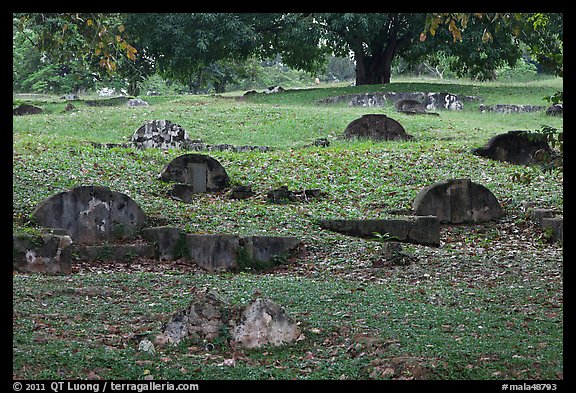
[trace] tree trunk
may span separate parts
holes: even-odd
[[[392,57],[388,56],[384,53],[380,53],[372,56],[355,55],[356,61],[356,85],[386,84],[390,82]]]
[[[356,85],[379,84],[385,84],[390,83],[391,75],[391,66],[398,47],[405,43],[405,38],[398,38],[399,27],[397,15],[392,18],[390,29],[382,43],[380,48],[376,48],[372,47],[372,53],[368,56],[361,50],[354,50],[356,65]]]

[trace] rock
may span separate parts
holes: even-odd
[[[45,227],[62,229],[69,235],[76,244],[95,244],[103,242],[128,239],[136,235],[145,224],[147,217],[139,206],[128,196],[122,193],[111,191],[108,187],[94,186],[79,186],[68,191],[62,192],[46,199],[35,208],[32,214],[36,223]]]
[[[126,104],[129,100],[134,98],[129,96],[117,96],[115,97],[109,97],[101,99],[91,100],[84,100],[84,103],[89,106],[99,107],[104,106],[115,106],[122,105]]]
[[[426,109],[440,109],[438,108],[453,110],[459,110],[463,109],[463,103],[458,96],[453,94],[447,93],[428,93],[426,103]]]
[[[281,186],[280,188],[271,190],[267,192],[267,201],[273,203],[282,204],[280,203],[297,202],[297,201],[304,202],[308,202],[310,199],[319,198],[326,194],[321,190],[317,189],[299,190],[295,191],[288,190],[288,186]]]
[[[163,339],[174,344],[178,344],[182,339],[190,337],[199,342],[210,341],[219,337],[222,332],[226,331],[227,327],[227,322],[224,317],[224,315],[228,303],[220,298],[220,296],[211,296],[209,291],[205,293],[196,293],[194,298],[188,307],[174,314],[171,320],[163,327],[162,331]]]
[[[142,229],[141,236],[148,241],[154,243],[156,248],[156,253],[160,259],[171,260],[182,258],[191,260],[204,269],[211,271],[227,271],[260,270],[270,268],[284,262],[290,257],[294,256],[301,246],[301,241],[295,237],[271,236],[255,236],[241,237],[237,235],[225,234],[187,234],[177,228],[166,226],[152,227]]]
[[[73,242],[71,237],[66,235],[46,234],[41,235],[19,234],[14,234],[13,239],[13,269],[22,272],[35,272],[51,274],[71,274],[71,246]]]
[[[439,246],[440,242],[440,227],[438,218],[434,216],[408,216],[403,218],[385,219],[369,219],[365,220],[359,219],[354,220],[338,219],[326,219],[319,222],[321,228],[330,230],[351,236],[367,238],[375,238],[376,234],[385,235],[397,241],[433,246]]]
[[[27,115],[40,114],[43,112],[42,108],[33,105],[27,104],[22,104],[15,108],[13,110],[13,115],[21,116],[23,115]]]
[[[299,327],[289,315],[279,305],[268,299],[257,298],[244,309],[239,323],[232,330],[232,340],[246,348],[257,348],[267,345],[279,346],[288,343],[295,342],[301,334]]]
[[[176,195],[184,200],[190,197],[190,194],[199,193],[220,191],[228,187],[230,180],[225,170],[219,162],[210,156],[198,154],[186,154],[177,157],[164,167],[159,176],[160,180],[165,181],[172,181],[186,185],[189,187],[181,187],[182,193],[176,193]]]
[[[268,201],[272,203],[284,203],[289,202],[296,201],[296,197],[295,197],[293,192],[289,190],[287,186],[281,186],[280,188],[274,189],[268,191],[266,196]]]
[[[246,185],[248,186],[236,186],[231,189],[227,196],[231,199],[247,199],[252,197],[256,194],[252,191],[251,185]]]
[[[348,124],[344,132],[343,137],[347,139],[356,138],[367,138],[378,141],[389,140],[410,140],[414,136],[408,135],[400,123],[393,119],[383,114],[366,114]]]
[[[190,142],[187,132],[184,128],[167,120],[152,120],[143,125],[136,130],[131,139],[131,143],[138,148],[159,148],[163,149],[178,148],[182,148],[185,144]]]
[[[130,107],[147,106],[149,106],[148,102],[145,101],[139,98],[134,98],[136,99],[130,99],[127,101],[127,105]]]
[[[209,234],[205,235],[195,234],[187,234],[185,237],[185,243],[187,250],[187,256],[193,260],[199,266],[211,272],[215,271],[219,272],[224,271],[239,271],[238,259],[240,246],[240,239],[238,235],[216,234]]]
[[[426,109],[425,104],[420,101],[413,99],[402,99],[395,102],[394,105],[396,111],[406,113],[426,113]]]
[[[218,341],[223,344],[229,344],[246,348],[256,348],[268,345],[277,346],[294,342],[299,338],[301,333],[299,327],[284,309],[269,299],[258,297],[245,307],[232,304],[215,290],[212,289],[204,292],[196,293],[188,307],[174,314],[171,320],[163,327],[161,335],[157,336],[156,342],[170,342],[177,345],[183,338],[189,338],[201,343]],[[227,343],[228,337],[232,343]]]
[[[269,87],[263,91],[263,93],[268,94],[283,92],[286,90],[280,86],[271,86]]]
[[[326,98],[318,101],[318,104],[333,104],[346,103],[351,107],[379,107],[387,105],[390,102],[397,102],[403,100],[414,100],[424,105],[426,109],[440,109],[459,110],[463,108],[463,102],[482,100],[481,98],[473,96],[460,96],[449,93],[417,92],[375,92],[371,93],[353,94]]]
[[[546,111],[546,115],[557,116],[563,116],[563,104],[552,104]]]
[[[538,163],[534,158],[544,153],[553,154],[552,150],[545,139],[537,134],[531,135],[526,131],[509,131],[506,133],[497,135],[491,138],[484,147],[472,149],[472,153],[476,155],[500,161],[509,162],[515,164],[527,164]],[[542,151],[538,154],[535,154],[539,151]]]
[[[314,146],[321,147],[329,147],[330,145],[330,143],[328,139],[326,138],[319,138],[315,140],[312,145]]]
[[[499,218],[503,215],[503,211],[497,199],[487,188],[468,179],[453,179],[436,183],[422,189],[417,195],[413,203],[414,215],[431,216],[437,216],[441,223],[475,223],[489,221]]]
[[[242,249],[241,254],[243,260],[239,260],[241,270],[245,270],[253,268],[256,270],[260,270],[278,265],[282,260],[292,256],[301,244],[301,240],[295,237],[281,236],[251,236],[240,238],[240,245]]]
[[[485,112],[510,113],[522,113],[537,112],[543,109],[543,106],[530,105],[508,104],[485,105],[479,105],[479,110],[484,113]]]
[[[67,94],[65,95],[60,97],[60,99],[67,100],[67,101],[74,100],[78,100],[81,98],[78,95],[74,94]]]
[[[106,261],[110,260],[117,261],[129,261],[135,258],[156,258],[156,253],[154,245],[145,243],[123,244],[115,244],[96,245],[72,245],[72,253],[74,256],[75,260],[88,261]]]
[[[550,240],[557,241],[563,244],[563,216],[556,216],[554,217],[548,217],[542,218],[541,223],[542,228],[550,232]]]

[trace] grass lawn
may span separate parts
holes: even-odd
[[[531,201],[544,208],[563,208],[563,178],[557,174],[473,156],[469,149],[483,145],[494,135],[511,130],[539,130],[544,124],[562,130],[562,118],[545,116],[544,112],[520,114],[480,113],[479,102],[466,103],[463,111],[439,111],[440,116],[413,116],[397,113],[392,108],[351,108],[344,105],[317,105],[321,98],[358,92],[391,91],[448,92],[482,97],[484,105],[503,103],[546,105],[542,98],[562,89],[562,79],[541,79],[524,83],[479,83],[466,81],[402,80],[388,85],[303,89],[241,98],[241,94],[145,97],[150,107],[89,107],[78,100],[73,111],[64,111],[65,102],[56,98],[35,101],[44,109],[43,115],[13,116],[13,231],[35,230],[29,216],[36,205],[45,198],[79,185],[103,185],[132,196],[155,224],[178,226],[190,233],[226,233],[244,235],[287,235],[302,238],[307,252],[291,262],[267,272],[208,273],[181,261],[163,262],[144,260],[74,263],[72,275],[58,276],[16,273],[13,278],[13,379],[157,379],[434,379],[438,380],[563,379],[563,245],[549,242],[548,234],[524,216],[522,204]],[[389,210],[409,208],[418,191],[434,182],[465,177],[488,187],[500,201],[506,214],[501,220],[481,225],[442,225],[440,248],[404,244],[413,261],[409,266],[373,266],[382,254],[382,241],[351,238],[321,229],[317,221],[326,218],[385,218]],[[222,342],[209,352],[203,343],[186,340],[177,346],[156,347],[156,354],[138,351],[138,342],[159,332],[174,312],[189,305],[193,291],[214,287],[234,302],[245,304],[256,290],[282,305],[299,324],[306,338],[294,345],[234,351]],[[189,205],[167,198],[170,185],[155,179],[164,166],[184,151],[95,147],[92,143],[126,143],[138,127],[152,119],[166,119],[185,127],[191,138],[214,144],[274,146],[272,152],[205,152],[223,164],[234,186],[250,184],[257,195],[249,200],[230,200],[222,193],[200,195]],[[345,141],[339,138],[348,123],[366,113],[384,113],[399,121],[414,139],[406,142]],[[284,185],[294,190],[321,188],[327,196],[307,203],[269,204],[265,199],[266,191]],[[308,146],[317,138],[328,138],[329,148]]]

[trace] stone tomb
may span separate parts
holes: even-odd
[[[147,218],[142,210],[128,195],[110,190],[108,187],[98,186],[80,186],[67,191],[59,193],[48,198],[39,204],[32,213],[36,223],[44,227],[61,229],[66,235],[71,237],[74,244],[94,244],[111,241],[123,240],[134,237],[145,224]]]
[[[407,133],[399,122],[382,114],[366,114],[348,124],[344,132],[343,136],[345,139],[358,138],[367,138],[378,141],[391,140],[409,140],[414,137]]]
[[[473,154],[484,157],[500,161],[503,161],[515,164],[530,164],[538,162],[536,158],[538,152],[542,152],[547,154],[551,154],[552,150],[544,138],[537,135],[529,136],[528,131],[508,131],[507,133],[499,134],[493,137],[487,142],[485,146],[471,150]]]
[[[210,156],[198,154],[186,154],[176,158],[166,165],[159,176],[160,180],[176,182],[171,191],[171,196],[176,199],[187,203],[191,202],[195,194],[200,193],[221,191],[229,185],[230,179],[222,165],[216,160]]]
[[[191,142],[185,129],[178,125],[166,120],[152,120],[139,127],[131,138],[131,143],[138,148],[159,148],[163,149],[180,148]]]
[[[503,215],[503,211],[497,199],[487,188],[468,179],[453,179],[436,183],[422,189],[417,195],[413,202],[414,214],[420,216],[437,216],[441,223],[450,223],[454,224],[463,223],[475,223],[484,222],[499,218]]]

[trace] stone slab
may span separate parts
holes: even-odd
[[[439,246],[440,242],[440,224],[438,218],[434,216],[406,216],[405,218],[395,219],[355,219],[351,220],[343,219],[329,219],[319,221],[322,228],[352,236],[367,238],[376,238],[375,234],[388,235],[398,241],[433,246]]]

